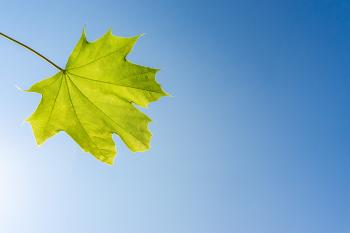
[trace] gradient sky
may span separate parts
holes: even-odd
[[[84,233],[105,232],[140,233],[350,233],[350,1],[340,0],[269,0],[193,1],[189,0],[115,1],[36,1],[0,1],[1,11],[0,30],[30,45],[63,66],[86,25],[88,40],[95,40],[111,27],[116,35],[127,36],[146,33],[139,41],[129,58],[135,63],[160,68],[158,80],[173,97],[152,104],[145,112],[154,119],[151,128],[153,133],[152,148],[148,153],[131,153],[115,135],[119,152],[113,167],[102,164],[84,152],[62,132],[40,148],[36,146],[30,127],[24,120],[31,114],[39,102],[41,96],[19,91],[16,86],[26,88],[35,82],[54,74],[56,70],[39,58],[4,39],[0,39],[0,110],[0,233]]]

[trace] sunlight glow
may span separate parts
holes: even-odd
[[[7,220],[13,219],[17,217],[20,212],[21,207],[24,205],[24,201],[23,196],[25,183],[25,177],[21,171],[20,164],[16,162],[16,158],[15,154],[17,153],[9,143],[5,143],[2,139],[0,142],[0,216],[1,222],[8,222]]]

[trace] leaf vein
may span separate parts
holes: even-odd
[[[94,141],[93,141],[83,125],[82,124],[79,118],[75,107],[72,100],[70,91],[67,80],[66,78],[65,82],[67,87],[69,99],[74,113],[78,123],[89,139],[89,140],[95,147],[96,148],[100,151],[100,149]],[[68,78],[70,79],[69,76]]]
[[[136,87],[128,86],[129,85],[124,85],[116,83],[109,82],[100,80],[93,79],[85,76],[77,75],[73,73],[69,72],[71,74],[74,76],[78,77],[79,78],[88,80],[92,81],[106,84],[113,85],[121,87],[135,89],[143,91],[153,92],[154,93],[163,94],[163,92],[159,91],[152,90],[148,89],[144,89]]]
[[[62,72],[61,78],[61,82],[57,92],[57,94],[54,101],[53,105],[50,111],[49,117],[45,125],[44,129],[47,129],[47,127],[51,119],[54,109],[55,108],[58,97],[61,90],[61,88],[63,80],[63,74]]]
[[[129,46],[130,45],[126,45],[120,48],[100,57],[96,58],[91,61],[80,66],[75,67],[67,69],[69,70],[78,69],[92,64],[100,60],[110,56],[117,52],[118,52],[123,49]]]
[[[69,79],[73,85],[84,98],[89,102],[98,110],[102,113],[115,124],[120,128],[125,131],[125,132],[133,137],[138,141],[142,143],[146,148],[149,146],[147,145],[134,135],[128,131],[123,127],[119,124],[111,117],[100,108],[94,103],[91,101],[89,97],[88,97],[81,91],[70,77],[71,76],[67,75]]]

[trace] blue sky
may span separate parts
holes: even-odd
[[[0,233],[76,233],[111,232],[134,233],[191,233],[195,232],[250,233],[350,233],[350,227],[350,120],[350,2],[341,0],[310,0],[260,1],[256,0],[208,1],[103,1],[1,1],[0,31],[9,34],[30,45],[63,66],[80,35],[82,28],[86,25],[88,38],[93,41],[111,27],[116,35],[129,36],[146,32],[128,58],[136,63],[159,68],[158,80],[173,97],[163,99],[144,111],[154,119],[151,128],[153,134],[152,149],[145,153],[131,153],[116,136],[119,153],[113,167],[102,164],[84,152],[63,133],[52,138],[43,147],[37,148],[29,125],[24,122],[38,104],[41,96],[20,92],[15,86],[26,88],[35,82],[54,74],[57,70],[28,52],[4,39],[0,40],[1,87],[0,94],[0,129]]]

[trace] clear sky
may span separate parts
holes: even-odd
[[[151,128],[153,133],[152,148],[148,153],[131,153],[116,136],[119,153],[113,167],[102,164],[84,152],[64,133],[57,135],[41,147],[37,147],[29,125],[23,122],[33,111],[39,102],[40,95],[21,92],[15,86],[26,88],[37,81],[54,74],[56,70],[48,64],[26,51],[4,39],[0,39],[0,110],[0,233],[85,233],[104,232],[141,233],[350,233],[350,1],[340,0],[269,0],[193,1],[189,0],[115,1],[34,1],[0,1],[1,11],[0,30],[30,45],[63,67],[85,24],[89,40],[95,40],[111,27],[116,35],[127,36],[146,33],[139,41],[129,58],[133,62],[162,69],[157,79],[172,96],[152,104],[145,112],[154,119]]]

